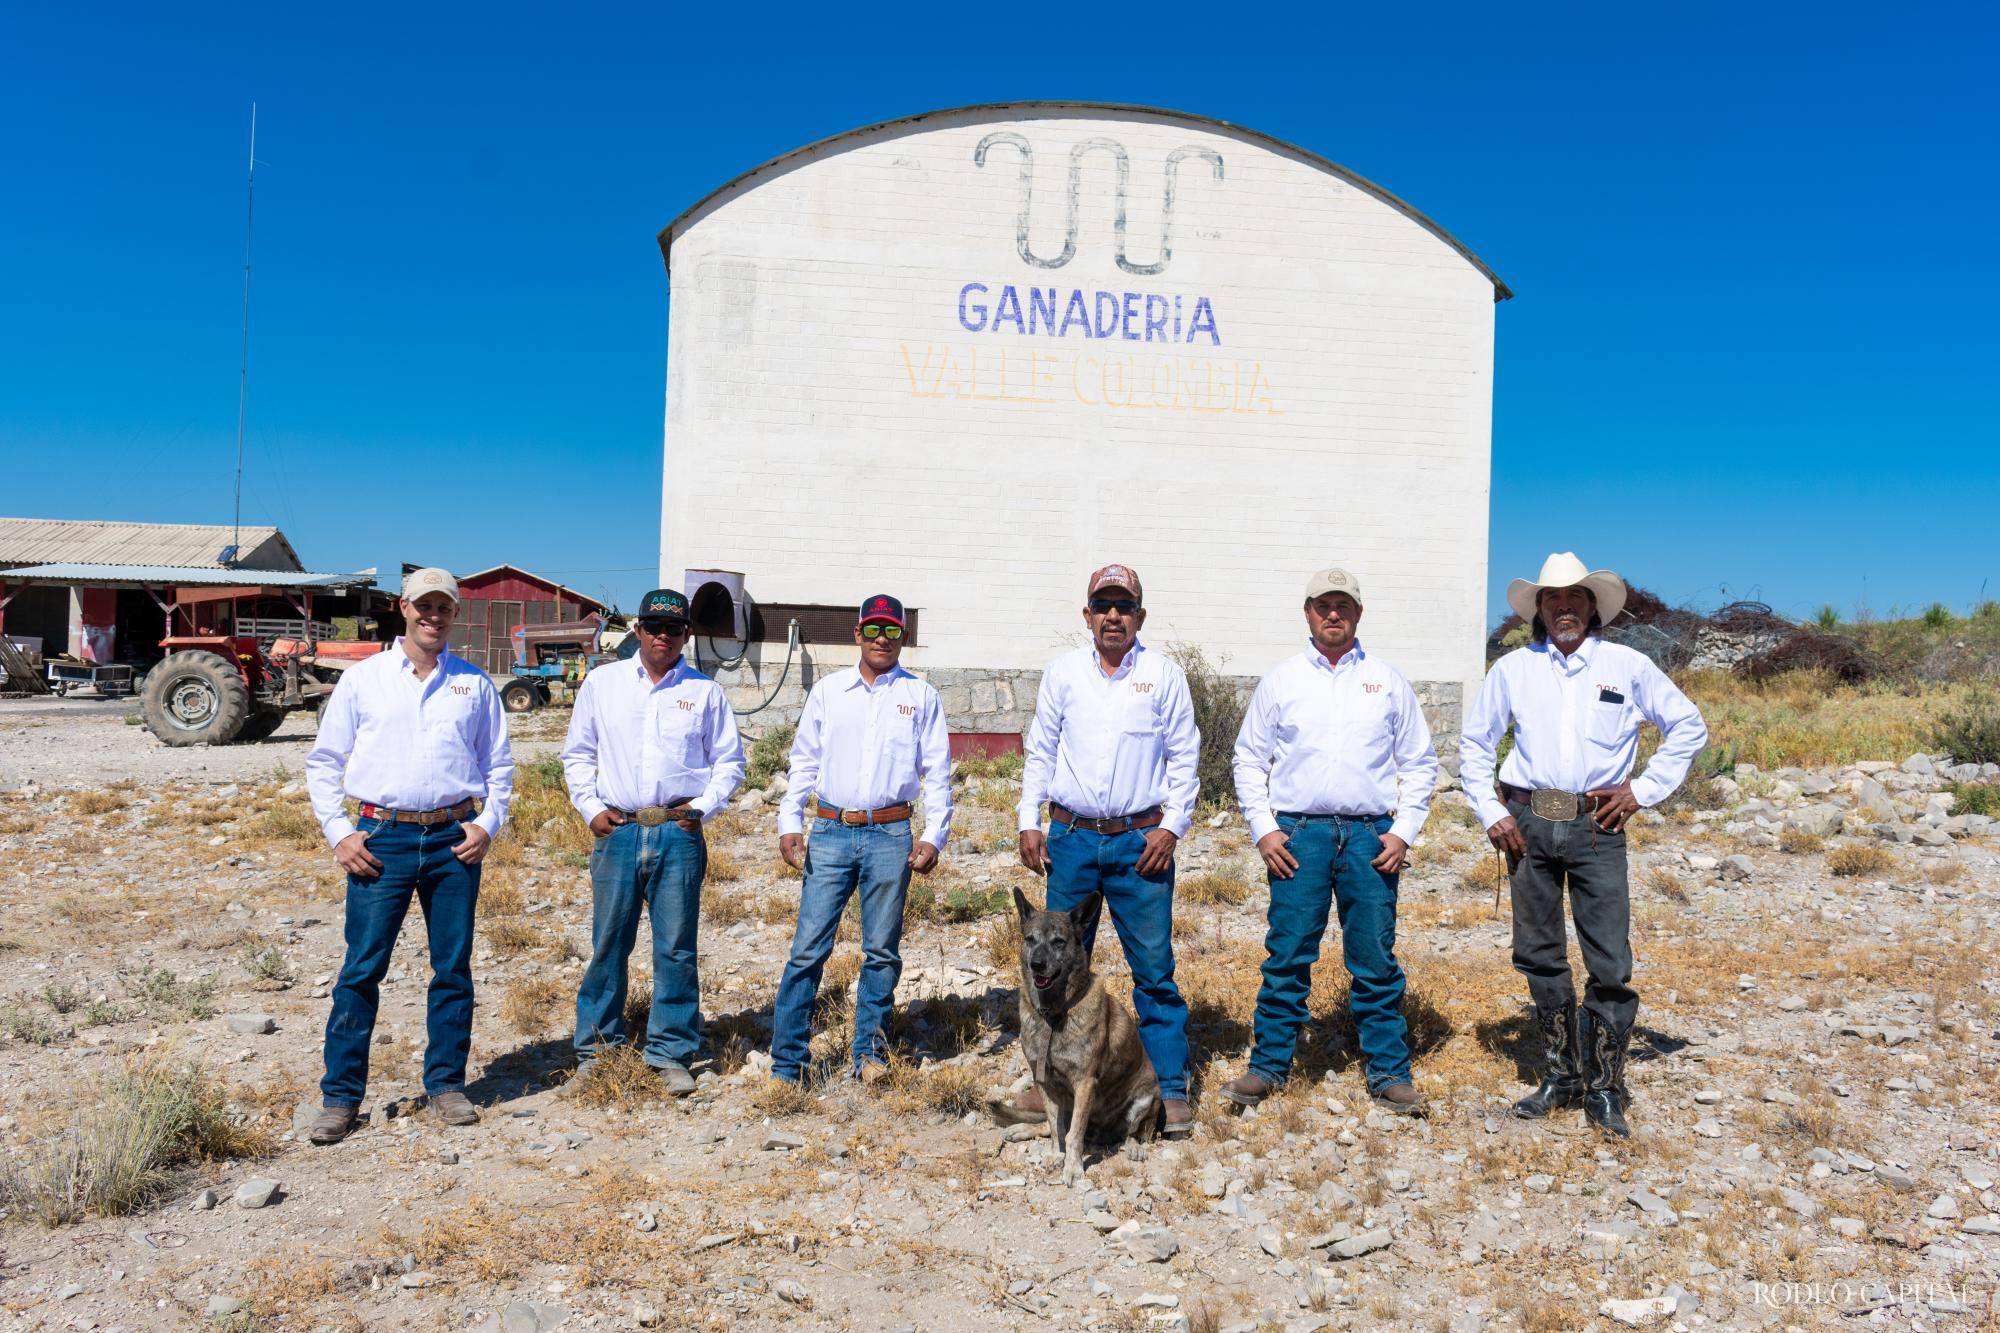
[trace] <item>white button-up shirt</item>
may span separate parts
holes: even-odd
[[[484,798],[483,810],[473,822],[494,836],[505,822],[513,784],[513,764],[502,704],[490,677],[469,662],[445,651],[427,677],[420,679],[401,639],[343,672],[321,716],[316,742],[304,763],[313,811],[330,845],[336,846],[357,830],[344,809],[343,797],[402,811],[427,811],[451,806],[473,797]]]
[[[1106,676],[1094,645],[1069,652],[1051,662],[1041,677],[1034,717],[1027,735],[1018,826],[1022,831],[1040,828],[1040,805],[1047,798],[1088,819],[1117,818],[1160,806],[1164,812],[1161,827],[1181,838],[1187,835],[1198,793],[1199,736],[1184,671],[1167,657],[1135,641],[1114,673]]]
[[[578,693],[561,758],[572,803],[587,822],[610,807],[627,813],[687,798],[705,820],[724,807],[743,779],[746,758],[732,709],[721,687],[682,657],[655,684],[637,656],[603,664],[588,673]]]
[[[779,809],[779,834],[803,833],[806,801],[811,796],[843,810],[871,810],[915,801],[921,789],[925,842],[941,851],[949,835],[951,816],[949,736],[943,708],[936,690],[899,665],[869,685],[856,667],[837,672],[814,685],[803,708],[790,753],[789,786]]]
[[[1413,689],[1399,671],[1365,652],[1358,641],[1334,664],[1315,646],[1281,663],[1262,679],[1247,707],[1234,750],[1233,769],[1240,806],[1254,840],[1278,830],[1275,811],[1354,816],[1392,814],[1392,835],[1413,846],[1426,820],[1437,775],[1437,762],[1428,725]]]
[[[1494,790],[1497,745],[1511,723],[1516,741],[1498,776],[1508,784],[1525,789],[1553,789],[1579,793],[1623,783],[1635,764],[1640,722],[1651,722],[1664,736],[1645,771],[1632,781],[1632,793],[1642,806],[1654,806],[1675,791],[1708,738],[1707,728],[1695,706],[1647,656],[1629,647],[1589,637],[1567,656],[1550,643],[1526,645],[1505,655],[1489,670],[1461,732],[1461,782],[1483,824],[1489,828],[1510,814]]]

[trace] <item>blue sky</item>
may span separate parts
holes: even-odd
[[[0,514],[227,522],[234,454],[247,111],[260,104],[246,519],[279,523],[313,568],[517,562],[632,605],[656,568],[667,290],[653,234],[688,203],[747,167],[811,139],[922,109],[1013,98],[1070,98],[1166,105],[1253,126],[1327,156],[1399,193],[1465,240],[1519,293],[1499,310],[1491,599],[1553,547],[1571,547],[1678,602],[1761,596],[1785,612],[1968,603],[2000,592],[2000,392],[1993,80],[2000,21],[1974,6],[1427,7],[1296,19],[1253,7],[1119,7],[1100,20],[1049,10],[960,15],[935,8],[808,9],[486,5],[316,8],[11,7],[0,21]]]

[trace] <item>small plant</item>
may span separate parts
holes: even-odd
[[[969,922],[1013,909],[1010,890],[1002,888],[983,890],[967,887],[949,888],[937,901],[937,910],[941,920],[952,923]]]
[[[1816,626],[1824,631],[1829,631],[1837,627],[1840,623],[1840,613],[1828,602],[1820,608],[1815,619]]]
[[[746,764],[745,785],[757,788],[763,788],[779,770],[788,766],[790,750],[796,730],[792,725],[786,724],[767,731],[752,742]]]
[[[41,992],[41,998],[56,1014],[68,1014],[82,1007],[89,998],[85,992],[74,986],[64,983],[51,982],[44,986]]]
[[[1790,855],[1809,855],[1821,852],[1825,845],[1823,837],[1797,828],[1788,826],[1779,833],[1779,850]]]
[[[1018,751],[995,753],[980,751],[963,756],[956,761],[957,775],[962,781],[995,780],[1003,782],[1018,782],[1024,770],[1025,755]]]
[[[1505,867],[1497,854],[1484,854],[1478,856],[1461,876],[1461,883],[1467,889],[1483,893],[1493,893],[1507,878]]]
[[[1933,730],[1933,744],[1958,764],[1977,763],[2000,763],[2000,700],[1991,689],[1982,687],[1969,691],[1961,708],[1944,716]]]
[[[129,803],[128,795],[117,791],[84,790],[72,793],[67,800],[72,813],[83,815],[94,815],[107,813],[125,808]]]
[[[572,990],[554,977],[536,977],[511,984],[504,993],[500,1007],[500,1017],[516,1032],[527,1037],[539,1037],[565,1023],[574,1012],[569,1006]]]
[[[201,1020],[213,1017],[218,1012],[215,1000],[215,978],[209,976],[183,981],[165,969],[147,967],[129,977],[125,983],[128,994],[148,1016]]]
[[[718,883],[730,882],[741,878],[744,873],[744,867],[738,859],[725,852],[711,846],[707,852],[706,879]]]
[[[1924,612],[1921,619],[1926,628],[1935,630],[1947,628],[1953,623],[1954,617],[1942,602],[1933,602]]]
[[[988,963],[1001,971],[1010,971],[1018,966],[1020,937],[1018,915],[1010,913],[995,919],[984,934],[984,948]]]
[[[1867,844],[1849,843],[1834,848],[1827,856],[1827,868],[1835,876],[1854,877],[1884,873],[1893,868],[1896,863],[1894,857],[1882,848]]]
[[[108,1000],[94,1000],[84,1005],[79,1014],[79,1025],[85,1028],[113,1025],[124,1021],[130,1016],[124,1007]]]
[[[1250,894],[1252,886],[1239,875],[1222,871],[1203,871],[1178,878],[1175,887],[1175,895],[1178,900],[1200,906],[1233,906],[1241,904]]]
[[[0,1029],[10,1040],[27,1045],[48,1046],[67,1039],[74,1035],[74,1029],[37,1010],[19,1004],[9,1004],[0,1009]]]
[[[1960,783],[1953,784],[1950,790],[1955,799],[1953,813],[2000,816],[2000,783]]]
[[[1234,793],[1233,758],[1235,739],[1241,726],[1247,700],[1230,679],[1222,675],[1218,665],[1211,662],[1199,644],[1180,643],[1168,649],[1169,655],[1185,672],[1190,700],[1201,739],[1197,770],[1200,798],[1204,808],[1218,808],[1229,801]]]
[[[265,810],[250,823],[247,831],[253,836],[305,848],[318,848],[323,840],[322,831],[309,806],[303,803],[283,803]]]
[[[526,951],[541,942],[541,935],[529,921],[521,918],[507,917],[488,921],[484,928],[485,939],[495,953],[504,956]]]
[[[246,952],[243,964],[253,981],[281,986],[290,984],[296,977],[295,969],[276,946],[267,946],[261,949],[253,948]]]

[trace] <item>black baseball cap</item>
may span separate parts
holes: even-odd
[[[684,624],[690,620],[688,599],[681,592],[670,589],[657,589],[647,593],[641,601],[637,615],[639,619],[664,619],[678,621]]]
[[[898,626],[907,626],[904,606],[897,598],[884,594],[876,594],[866,599],[859,608],[858,623],[863,625],[871,623],[892,623]]]

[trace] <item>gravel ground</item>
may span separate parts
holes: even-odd
[[[367,1126],[335,1149],[294,1138],[295,1108],[312,1102],[327,984],[341,959],[341,881],[302,808],[300,734],[239,751],[165,751],[108,707],[0,705],[0,790],[0,829],[0,965],[8,979],[0,1045],[0,1135],[16,1185],[127,1062],[168,1055],[206,1068],[269,1155],[194,1162],[142,1211],[44,1228],[17,1192],[0,1222],[0,1306],[10,1327],[591,1328],[1516,1328],[1974,1327],[2000,1280],[2000,990],[1988,961],[2000,939],[2000,858],[1988,834],[1937,808],[1947,777],[1883,766],[1737,777],[1634,832],[1634,926],[1643,1029],[1632,1062],[1634,1140],[1600,1142],[1573,1113],[1538,1126],[1505,1114],[1529,1070],[1528,1027],[1481,836],[1446,796],[1403,887],[1399,934],[1425,1118],[1385,1118],[1365,1101],[1337,961],[1320,966],[1298,1078],[1260,1111],[1237,1118],[1204,1095],[1195,1139],[1094,1154],[1085,1185],[1066,1190],[1045,1141],[1002,1134],[971,1109],[1021,1075],[1005,915],[981,915],[1011,885],[1011,782],[961,783],[965,827],[908,926],[897,1076],[869,1091],[833,1077],[799,1100],[773,1094],[759,1070],[798,883],[776,867],[774,811],[749,799],[713,827],[701,977],[714,1057],[694,1098],[665,1102],[641,1076],[569,1082],[567,1029],[590,928],[582,833],[533,772],[485,881],[473,1066],[481,1125],[444,1128],[418,1102],[427,965],[421,928],[406,929],[384,996]],[[1206,1088],[1241,1070],[1267,899],[1242,827],[1227,816],[1183,844],[1179,953]],[[819,1052],[836,1069],[854,941],[837,952]],[[233,1201],[255,1176],[280,1182],[265,1208]],[[1123,965],[1108,948],[1097,962],[1123,994]]]

